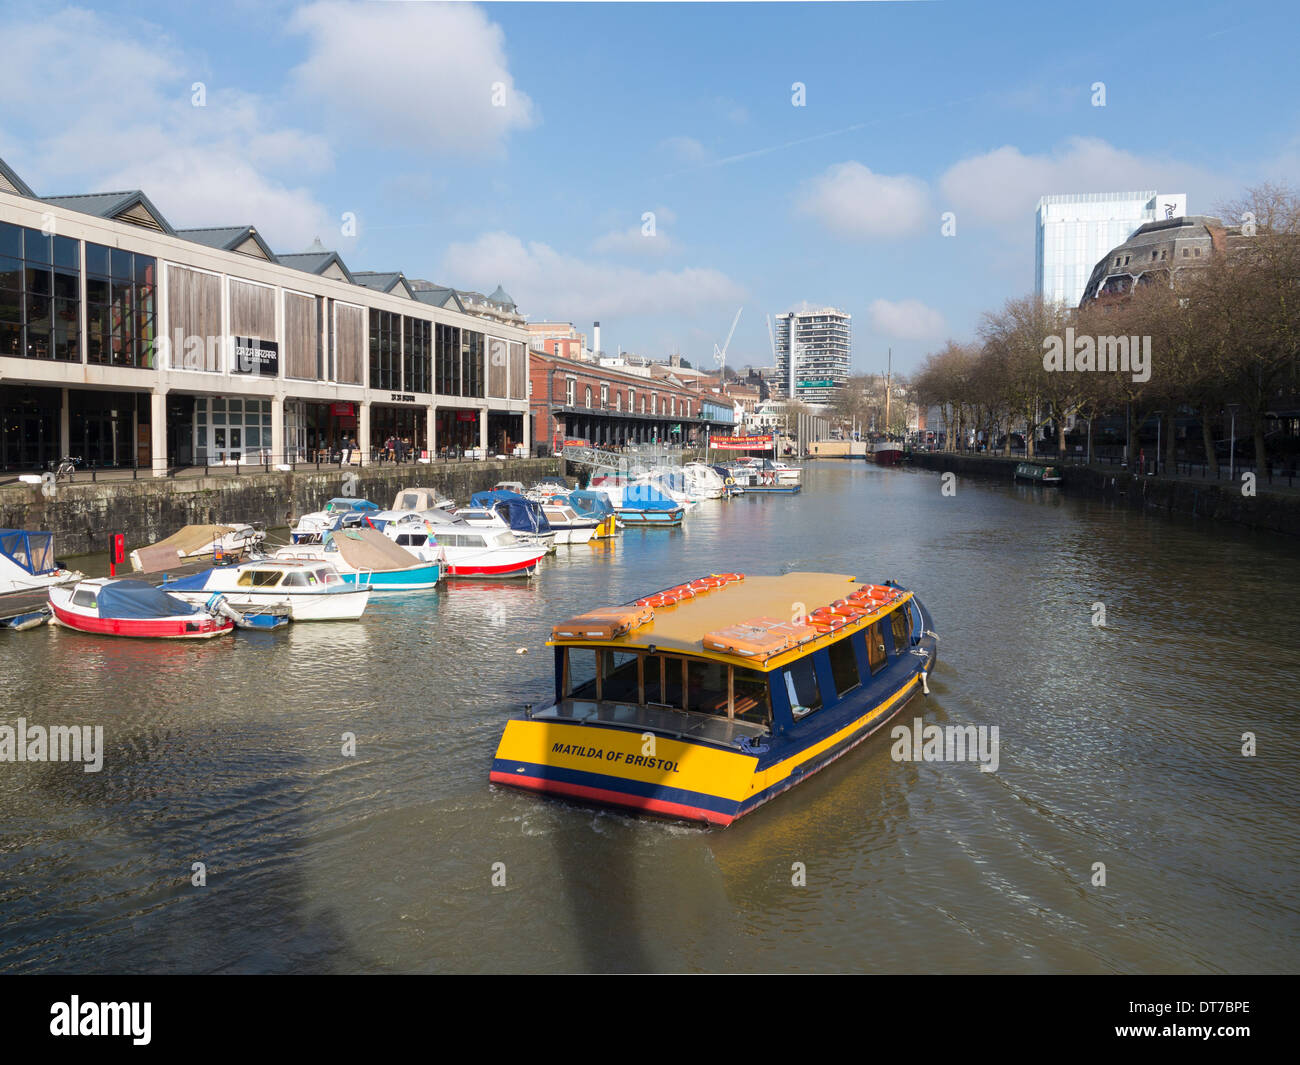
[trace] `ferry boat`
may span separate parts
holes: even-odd
[[[554,648],[555,686],[546,703],[507,723],[489,774],[492,783],[723,827],[817,771],[885,726],[925,684],[938,655],[931,617],[913,593],[892,584],[863,584],[844,574],[792,573],[768,578],[716,573],[618,606],[580,615],[555,625],[548,645]],[[807,613],[789,621],[793,604]]]
[[[1058,486],[1063,482],[1059,469],[1054,466],[1031,462],[1022,462],[1017,465],[1014,474],[1014,479],[1050,486]]]

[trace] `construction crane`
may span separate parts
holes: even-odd
[[[743,305],[737,311],[723,345],[719,348],[715,342],[714,349],[714,357],[720,366],[721,385],[725,386],[725,364],[726,354],[743,310]]]

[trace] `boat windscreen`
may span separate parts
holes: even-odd
[[[51,572],[56,568],[53,545],[53,532],[30,532],[22,530],[2,530],[0,534],[0,552],[29,573],[40,574]]]

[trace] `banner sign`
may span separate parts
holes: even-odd
[[[756,436],[713,436],[709,442],[711,447],[720,449],[743,450],[752,449],[771,450],[773,446],[773,438],[771,434]]]
[[[335,402],[330,405],[330,414],[342,417],[351,417],[355,415],[354,405],[350,402]]]
[[[478,419],[478,413],[473,411],[459,411],[457,414],[457,422],[476,422]]]
[[[274,377],[278,376],[278,342],[255,338],[234,337],[234,350],[233,369],[234,373]]]

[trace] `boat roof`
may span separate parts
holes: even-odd
[[[911,598],[910,591],[873,614],[764,660],[705,649],[702,641],[707,634],[761,617],[787,621],[842,599],[861,585],[855,576],[809,572],[795,572],[777,576],[750,576],[667,607],[654,608],[654,619],[620,637],[606,640],[560,639],[549,642],[554,645],[594,645],[602,647],[655,650],[710,658],[761,671],[775,670],[862,628]]]

